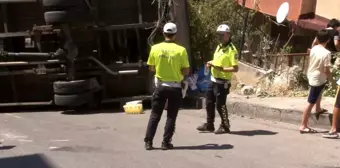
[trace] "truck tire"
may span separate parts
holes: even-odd
[[[78,107],[83,105],[90,104],[94,102],[94,96],[93,91],[89,91],[81,94],[65,95],[61,95],[55,94],[54,97],[54,101],[55,105],[59,106],[72,107]]]
[[[49,11],[44,13],[44,18],[46,23],[51,24],[72,23],[77,22],[83,22],[89,20],[90,20],[90,14],[88,11],[82,10],[69,10],[67,11]]]
[[[92,90],[98,89],[101,87],[96,78],[91,78],[89,79],[80,80],[68,81],[57,81],[53,83],[53,89],[55,94],[62,95],[80,94]]]
[[[85,1],[86,0],[43,0],[42,3],[45,8],[47,7],[48,8],[61,8],[74,7],[78,7],[84,5]]]

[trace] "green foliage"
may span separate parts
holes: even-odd
[[[253,63],[261,67],[269,68],[270,62],[270,58],[268,55],[272,53],[273,44],[276,40],[271,38],[267,32],[268,26],[271,22],[267,16],[264,24],[260,25],[256,22],[256,17],[258,13],[254,10],[245,9],[238,4],[236,0],[189,0],[190,16],[191,40],[191,47],[193,58],[195,65],[202,64],[201,59],[207,61],[211,59],[217,45],[216,34],[216,28],[221,24],[226,24],[230,26],[232,34],[232,40],[234,44],[239,49],[241,41],[245,18],[246,14],[249,13],[247,28],[245,33],[246,37],[245,42],[249,48],[252,44],[257,47],[256,58]],[[287,53],[291,51],[291,47],[284,47],[285,50],[281,50],[282,53]],[[257,44],[259,39],[261,43]]]
[[[327,86],[327,88],[324,93],[323,96],[330,97],[334,97],[336,93],[336,89],[334,89],[327,84],[326,88]]]
[[[196,61],[200,61],[200,56],[205,60],[210,60],[215,49],[217,44],[216,35],[216,28],[221,24],[226,24],[230,26],[233,35],[232,40],[237,47],[241,38],[241,31],[243,26],[244,20],[241,16],[245,16],[245,11],[238,5],[236,1],[232,0],[189,0],[190,12],[191,43],[192,43],[191,50],[192,48],[192,53]],[[250,22],[254,16],[254,12],[251,12],[249,19]],[[247,34],[249,32],[247,29]]]
[[[324,96],[327,96],[334,97],[336,93],[336,88],[333,89],[329,83],[326,85],[326,89],[324,93]],[[340,80],[340,69],[334,68],[332,71],[333,78],[336,82],[339,78]]]
[[[285,45],[287,46],[283,46],[280,50],[280,54],[287,54],[292,52],[293,48],[293,46],[289,45]]]
[[[296,76],[296,84],[295,88],[306,90],[308,89],[309,85],[307,76],[304,72],[303,74],[303,71],[299,71],[297,75]]]

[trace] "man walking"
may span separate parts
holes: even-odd
[[[231,84],[232,73],[238,71],[237,50],[231,41],[231,34],[229,26],[225,24],[221,24],[217,29],[217,34],[219,38],[220,43],[214,53],[213,60],[208,62],[206,66],[211,69],[211,80],[209,84],[208,89],[206,96],[207,123],[202,125],[197,128],[198,131],[207,132],[215,132],[215,134],[222,134],[230,132],[230,123],[228,117],[228,112],[226,106],[226,100],[229,93],[230,88]],[[221,118],[221,124],[218,130],[216,132],[214,127],[215,113],[215,106]]]
[[[308,119],[312,109],[316,103],[320,103],[322,96],[323,91],[327,82],[327,78],[332,84],[334,88],[334,84],[335,85],[330,68],[332,67],[331,60],[331,52],[325,48],[327,44],[331,39],[327,30],[323,29],[318,32],[317,37],[318,45],[313,47],[310,53],[309,61],[309,65],[307,73],[308,81],[311,88],[309,93],[308,100],[308,104],[303,113],[302,122],[300,128],[300,134],[307,133],[316,133],[316,131],[308,127]]]
[[[163,32],[165,39],[165,41],[159,44],[155,45],[151,48],[150,55],[147,63],[151,71],[155,72],[155,76],[157,79],[157,85],[153,95],[152,102],[152,109],[144,141],[146,150],[153,150],[153,140],[167,100],[168,101],[167,114],[167,119],[163,138],[162,147],[163,150],[171,149],[174,147],[171,143],[172,138],[175,130],[175,125],[177,116],[180,106],[182,99],[182,86],[181,84],[184,76],[189,74],[189,64],[188,59],[187,52],[185,48],[179,45],[175,44],[174,40],[175,40],[177,29],[176,25],[173,23],[167,23],[164,27]]]

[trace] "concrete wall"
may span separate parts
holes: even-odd
[[[339,11],[340,1],[338,0],[318,0],[317,3],[316,10],[316,14],[329,19],[334,18],[340,19],[340,9]]]

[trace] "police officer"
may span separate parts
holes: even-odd
[[[217,29],[217,34],[219,38],[220,44],[218,45],[213,57],[213,60],[208,62],[206,66],[211,69],[211,79],[206,96],[207,123],[203,124],[196,129],[203,132],[215,132],[215,134],[222,134],[230,132],[230,123],[228,117],[228,112],[226,106],[226,100],[231,84],[232,73],[238,71],[237,50],[231,41],[231,35],[229,26],[225,24],[221,24]],[[221,118],[221,124],[218,130],[215,131],[214,123],[215,115],[215,106]]]
[[[167,118],[164,135],[163,134],[162,150],[172,149],[174,147],[171,143],[172,137],[174,133],[176,120],[182,99],[182,88],[181,83],[185,75],[188,75],[189,71],[189,65],[187,53],[186,49],[182,46],[178,45],[174,42],[176,36],[177,30],[177,26],[173,23],[166,23],[163,29],[163,33],[165,38],[165,41],[159,44],[152,46],[147,64],[149,65],[150,71],[155,72],[155,76],[157,80],[156,88],[153,94],[152,103],[152,109],[151,114],[147,128],[145,139],[144,138],[146,150],[153,150],[153,141],[157,128],[159,122],[163,112],[165,105],[166,101],[168,101]]]

